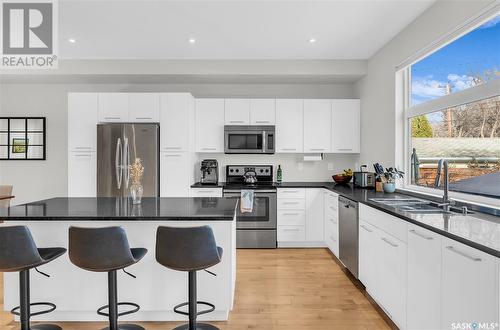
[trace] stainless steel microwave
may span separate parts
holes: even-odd
[[[225,154],[275,154],[275,126],[268,125],[264,126],[224,125],[224,136]]]

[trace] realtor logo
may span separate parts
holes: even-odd
[[[32,0],[29,2],[23,2],[16,0],[2,0],[2,19],[2,55],[1,68],[8,68],[37,69],[57,68],[56,41],[56,25],[57,19],[56,12],[56,0]]]

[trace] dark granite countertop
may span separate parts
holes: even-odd
[[[237,202],[233,199],[204,197],[196,198],[143,198],[141,205],[133,205],[130,199],[116,198],[64,198],[60,197],[0,209],[0,220],[7,221],[109,221],[117,220],[128,221],[232,221],[234,216]]]
[[[459,213],[443,214],[436,213],[432,214],[419,214],[407,212],[396,208],[388,206],[369,200],[373,198],[402,197],[408,197],[408,195],[401,193],[397,193],[389,194],[381,192],[377,192],[373,189],[368,189],[354,188],[352,184],[344,185],[335,184],[334,182],[283,182],[281,183],[273,183],[271,187],[276,188],[325,188],[354,201],[367,205],[402,219],[408,222],[440,234],[444,236],[470,246],[499,258],[500,258],[500,217],[485,214],[477,212],[465,216]],[[216,187],[224,188],[227,184],[223,182],[216,185],[207,185],[195,184],[191,187],[204,188]]]

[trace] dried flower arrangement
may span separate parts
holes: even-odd
[[[140,158],[135,158],[134,164],[130,165],[129,164],[130,176],[133,185],[140,185],[144,172],[144,168],[143,166]]]

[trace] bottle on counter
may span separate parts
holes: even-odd
[[[282,182],[282,172],[281,165],[278,165],[277,174],[277,182],[280,183]]]

